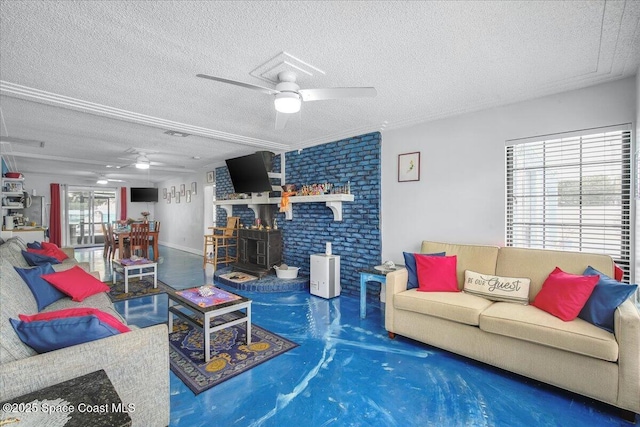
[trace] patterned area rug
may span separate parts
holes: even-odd
[[[128,293],[124,293],[124,280],[118,280],[114,286],[111,282],[104,282],[110,287],[110,291],[107,293],[112,302],[122,301],[130,299],[164,293],[175,290],[159,280],[157,282],[157,288],[153,288],[153,279],[150,277],[145,277],[138,279],[129,279]]]
[[[299,345],[268,331],[252,323],[252,342],[248,347],[245,343],[246,332],[245,323],[235,325],[212,334],[211,347],[212,351],[211,362],[205,363],[203,350],[204,338],[202,332],[186,322],[177,319],[174,323],[174,332],[169,334],[170,354],[170,368],[196,395],[216,385],[290,350]]]

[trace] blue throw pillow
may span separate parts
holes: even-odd
[[[35,241],[31,243],[27,243],[27,248],[34,249],[43,249],[41,244],[40,243],[40,242]]]
[[[119,334],[117,330],[107,324],[102,322],[94,315],[87,316],[63,318],[46,321],[42,321],[24,322],[19,320],[9,319],[20,340],[39,353],[43,353]]]
[[[408,278],[407,289],[418,288],[417,265],[416,267],[415,253],[411,253],[403,252],[405,262],[405,266],[408,272]],[[445,256],[446,254],[444,251],[439,253],[425,254],[421,254],[419,255],[436,256]]]
[[[55,258],[26,251],[22,250],[22,255],[29,265],[33,266],[37,266],[47,264],[58,264],[61,262]]]
[[[637,290],[637,284],[632,285],[621,283],[609,277],[590,266],[582,273],[585,275],[599,275],[600,279],[586,303],[580,312],[578,317],[608,331],[613,333],[614,321],[614,313],[617,307],[621,304],[631,295]]]
[[[67,296],[42,278],[41,275],[55,273],[51,264],[48,263],[43,265],[32,268],[22,268],[14,267],[18,273],[29,287],[36,300],[39,311],[56,301]]]

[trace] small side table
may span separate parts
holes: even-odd
[[[391,272],[405,267],[402,265],[396,265],[396,270],[381,271],[374,268],[370,268],[364,269],[359,271],[360,275],[360,315],[361,319],[366,318],[366,284],[370,281],[377,282],[382,284],[386,284],[386,275]]]
[[[128,294],[128,284],[130,278],[141,278],[147,276],[153,276],[154,288],[157,288],[157,262],[155,262],[145,259],[134,261],[128,259],[112,260],[112,279],[114,286],[116,282],[116,267],[118,266],[123,269],[124,281],[124,292]],[[136,270],[140,270],[136,274],[131,272]]]
[[[234,293],[216,287],[212,287],[215,293],[212,297],[201,297],[198,293],[198,288],[168,292],[169,304],[168,325],[169,333],[173,332],[173,315],[180,317],[202,331],[204,338],[204,356],[207,363],[211,361],[211,337],[213,333],[240,323],[246,323],[246,345],[251,344],[251,300]],[[228,313],[234,313],[233,320],[224,320],[218,317]],[[182,311],[182,309],[188,310],[188,312]],[[244,314],[241,310],[245,310]]]

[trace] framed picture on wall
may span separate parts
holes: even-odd
[[[197,190],[197,184],[196,182],[192,182],[191,185],[191,191],[192,195],[196,195],[197,193],[196,188]]]
[[[191,190],[187,190],[186,193],[186,203],[191,203],[191,200],[192,194]]]
[[[215,173],[214,171],[210,171],[208,172],[207,173],[207,183],[214,183],[215,177]]]
[[[420,152],[413,152],[411,153],[406,153],[398,155],[398,182],[420,181]]]
[[[180,187],[180,194],[181,196],[185,196],[186,194],[186,189],[185,184],[181,184]]]
[[[163,188],[163,199],[166,199],[167,197],[167,188]]]
[[[175,186],[172,186],[171,189],[171,197],[175,197],[176,195],[176,191]]]

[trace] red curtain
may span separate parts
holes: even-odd
[[[125,187],[121,187],[120,190],[120,220],[127,220],[127,188]]]
[[[54,183],[50,183],[50,200],[51,204],[50,213],[49,236],[49,241],[59,246],[62,246],[62,237],[61,233],[62,229],[61,214],[61,205],[60,184]]]

